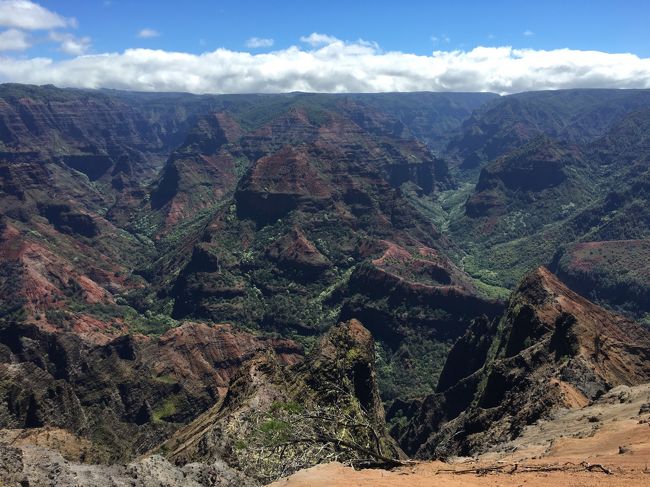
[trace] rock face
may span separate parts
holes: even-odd
[[[139,336],[121,336],[101,346],[86,342],[73,332],[47,332],[30,325],[3,326],[0,330],[0,394],[3,406],[0,410],[0,425],[4,428],[31,428],[47,426],[62,428],[86,438],[92,442],[98,458],[105,460],[127,459],[156,445],[181,424],[192,419],[221,397],[242,363],[261,352],[275,350],[278,363],[293,364],[301,360],[301,348],[289,340],[262,340],[226,325],[210,326],[191,322],[172,330],[158,338]]]
[[[128,485],[140,487],[147,487],[153,485],[200,487],[210,486],[227,487],[241,486],[246,487],[259,485],[255,481],[230,468],[222,462],[215,462],[210,465],[189,464],[182,468],[176,467],[159,455],[152,456],[124,465],[90,465],[68,460],[54,450],[29,446],[20,448],[0,445],[0,457],[3,465],[0,469],[0,478],[9,485],[53,485],[81,487],[111,487],[117,485]]]
[[[561,280],[573,289],[595,302],[603,302],[634,317],[643,318],[645,313],[650,313],[650,304],[647,299],[649,291],[647,286],[650,269],[647,258],[650,248],[650,242],[647,238],[636,240],[616,240],[576,243],[558,251],[552,264],[552,268]]]
[[[3,85],[0,91],[0,178],[5,189],[16,189],[11,194],[25,200],[43,198],[38,193],[45,190],[49,197],[58,196],[70,198],[72,189],[83,192],[77,195],[82,204],[101,198],[107,202],[116,198],[126,203],[132,196],[130,192],[150,181],[175,142],[178,135],[167,131],[170,125],[182,125],[185,121],[182,113],[171,114],[152,106],[145,108],[110,95],[78,90],[60,90],[53,87],[37,87],[18,85]],[[106,194],[100,195],[83,181],[77,181],[79,173],[89,180],[106,182]],[[24,191],[31,186],[35,192]]]
[[[375,378],[374,346],[371,334],[357,321],[353,320],[334,327],[322,337],[303,363],[289,367],[281,366],[276,356],[272,354],[257,357],[248,363],[234,380],[222,402],[176,433],[159,450],[177,464],[200,461],[207,464],[221,457],[231,466],[258,480],[265,482],[333,457],[359,464],[385,463],[401,457],[402,453],[385,431],[384,413]]]
[[[451,167],[458,164],[457,178],[475,187],[465,198],[463,212],[455,212],[448,227],[450,238],[469,254],[468,261],[472,275],[482,275],[485,283],[513,288],[525,273],[539,264],[558,270],[555,260],[559,249],[589,242],[646,239],[650,219],[646,206],[650,160],[645,129],[650,123],[650,100],[646,91],[617,92],[608,90],[593,92],[571,90],[566,92],[521,94],[496,100],[476,111],[464,125],[461,136],[450,144],[447,154]],[[623,306],[615,292],[598,293],[598,302],[635,319],[643,319],[643,314],[631,302]],[[575,279],[572,284],[585,291],[587,284],[581,285]],[[627,274],[623,264],[619,274]]]
[[[210,223],[205,227],[190,261],[182,272],[173,292],[178,296],[174,315],[232,316],[234,320],[243,295],[247,301],[260,299],[251,294],[252,286],[265,290],[262,295],[276,294],[272,289],[295,279],[302,287],[307,276],[314,277],[319,288],[329,287],[361,257],[359,238],[374,240],[379,236],[427,239],[427,225],[409,206],[400,193],[390,185],[401,185],[403,181],[391,182],[392,167],[404,164],[431,167],[432,157],[422,145],[410,139],[393,139],[367,132],[350,120],[333,111],[298,105],[277,116],[262,126],[241,136],[237,149],[251,165],[239,182],[234,194],[234,206],[218,210]],[[213,265],[203,266],[201,259],[211,254]],[[244,250],[248,256],[245,263],[237,255],[243,245]],[[223,298],[220,303],[210,303],[212,296]],[[254,278],[262,271],[266,272],[264,280]],[[303,327],[315,327],[319,323],[302,323]],[[228,293],[218,291],[226,288],[240,291]],[[197,273],[210,274],[199,279]],[[414,229],[417,235],[407,236]],[[305,289],[301,294],[312,294]]]
[[[366,200],[378,190],[377,186],[398,186],[407,181],[420,182],[424,191],[432,192],[436,180],[433,158],[423,145],[412,139],[393,138],[367,131],[349,119],[335,112],[315,113],[307,108],[297,106],[242,139],[243,150],[254,163],[240,183],[235,197],[240,218],[249,218],[263,225],[272,223],[299,208],[313,213],[335,207],[337,201],[349,204],[354,192],[364,192]]]
[[[615,385],[648,380],[647,333],[577,296],[542,268],[524,279],[506,307],[501,300],[526,269],[552,261],[554,271],[581,292],[595,286],[599,301],[641,318],[645,310],[647,240],[650,236],[650,161],[647,144],[650,98],[647,91],[583,90],[498,97],[489,94],[283,95],[205,96],[84,91],[2,84],[0,88],[0,428],[0,437],[25,442],[0,452],[16,473],[37,482],[45,475],[105,477],[131,483],[135,474],[170,483],[184,475],[187,482],[208,483],[223,470],[222,459],[262,482],[302,466],[333,459],[386,463],[401,452],[385,433],[382,400],[392,401],[389,423],[407,451],[422,457],[481,451],[491,442],[511,438],[525,425],[558,407],[585,404]],[[83,462],[128,461],[151,449],[185,466],[154,458],[92,472]],[[67,463],[59,473],[34,460],[38,455],[60,461],[31,447],[62,451]],[[304,359],[301,347],[287,336],[314,347]]]
[[[154,210],[162,210],[166,214],[165,225],[169,228],[184,218],[193,217],[196,212],[214,205],[232,193],[239,177],[246,168],[247,162],[242,162],[242,156],[234,145],[242,135],[242,131],[237,122],[223,112],[202,117],[191,130],[182,146],[172,153],[151,196],[151,205]]]
[[[329,261],[318,249],[313,243],[309,241],[299,227],[294,227],[290,233],[277,240],[269,247],[268,256],[276,261],[289,272],[303,274],[306,278],[310,278],[322,272],[332,265]]]
[[[479,295],[471,279],[437,251],[429,247],[417,244],[401,246],[384,240],[378,247],[383,250],[378,257],[355,268],[350,277],[346,290],[349,297],[344,301],[340,315],[344,320],[353,317],[361,319],[383,345],[386,370],[381,376],[384,399],[411,398],[425,395],[435,388],[444,359],[454,341],[464,333],[473,318],[484,314],[492,318],[498,315],[503,309],[503,303],[499,300],[486,298]]]
[[[615,386],[640,384],[650,380],[650,334],[634,323],[595,305],[570,290],[546,269],[540,268],[524,278],[510,300],[507,311],[498,323],[489,324],[484,320],[477,320],[450,353],[436,394],[426,398],[401,440],[404,449],[422,458],[474,454],[483,451],[491,445],[514,438],[520,434],[524,426],[532,423],[560,407],[582,407]],[[480,367],[475,363],[467,364],[465,356],[469,349],[486,358]],[[487,350],[485,333],[493,337]]]
[[[580,155],[576,149],[571,150],[560,146],[552,140],[542,136],[535,139],[528,144],[487,165],[482,169],[474,193],[467,201],[465,207],[466,214],[471,217],[477,217],[496,214],[504,212],[506,207],[516,205],[513,199],[520,198],[531,199],[525,195],[538,194],[545,190],[550,190],[564,183],[567,179],[566,167],[578,167],[582,164]],[[553,198],[550,194],[543,198]],[[565,201],[557,201],[558,205]],[[530,205],[529,201],[524,203]]]

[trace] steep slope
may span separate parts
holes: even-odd
[[[393,463],[403,455],[392,439],[385,432],[384,414],[377,387],[374,366],[374,344],[370,334],[356,319],[335,326],[324,335],[303,363],[289,368],[280,366],[275,355],[262,356],[250,362],[234,380],[224,400],[174,435],[159,449],[177,464],[200,461],[207,464],[220,458],[233,467],[256,479],[266,482],[316,464],[336,459],[359,465]]]
[[[242,161],[242,157],[232,145],[244,134],[238,124],[226,113],[217,113],[200,118],[196,125],[192,128],[185,142],[172,153],[151,196],[151,207],[155,210],[162,210],[165,216],[165,229],[169,229],[183,219],[192,218],[198,211],[211,207],[232,193],[238,180],[246,169],[247,163]]]
[[[375,487],[427,487],[433,485],[443,485],[453,487],[485,487],[490,486],[517,487],[523,485],[537,487],[552,485],[560,487],[590,486],[617,487],[632,486],[645,487],[648,482],[646,465],[650,459],[650,437],[647,430],[650,419],[650,408],[648,404],[650,384],[631,387],[619,385],[584,408],[558,411],[549,418],[528,426],[520,437],[512,441],[498,445],[486,452],[472,458],[454,458],[447,462],[437,461],[422,461],[388,471],[352,468],[339,463],[331,463],[306,469],[273,483],[272,487],[298,486],[327,487],[346,487],[350,485],[371,485]]]
[[[288,340],[259,338],[226,325],[209,326],[197,323],[187,323],[156,338],[134,335],[121,336],[100,345],[84,341],[77,331],[51,333],[31,325],[5,325],[0,328],[0,427],[14,429],[48,427],[61,428],[90,442],[94,458],[102,461],[128,460],[159,443],[180,425],[192,419],[220,398],[243,362],[261,352],[275,350],[279,363],[293,364],[301,360],[301,347]]]
[[[128,103],[113,93],[6,84],[0,86],[0,247],[2,266],[0,305],[3,321],[20,320],[38,323],[46,328],[59,328],[64,325],[73,328],[97,329],[100,333],[110,328],[123,329],[122,313],[116,312],[107,320],[105,316],[122,294],[143,287],[143,281],[131,272],[143,264],[156,252],[151,242],[141,238],[129,227],[132,213],[146,195],[145,189],[171,150],[178,134],[171,130],[183,131],[188,120],[207,107],[206,99],[194,104],[197,99],[189,95],[182,101],[186,106],[176,111]],[[107,313],[102,313],[98,306],[109,306]]]
[[[0,259],[2,266],[0,273],[0,323],[11,325],[20,322],[32,323],[48,330],[71,329],[83,335],[101,341],[123,330],[127,316],[123,313],[106,316],[105,312],[115,306],[121,294],[143,287],[143,281],[132,274],[132,269],[151,250],[128,234],[105,220],[63,203],[49,203],[41,206],[44,216],[34,215],[26,221],[0,217]],[[139,249],[140,255],[129,255],[135,249]]]
[[[488,164],[482,169],[474,192],[468,199],[465,205],[465,212],[468,217],[475,218],[513,213],[518,211],[530,215],[529,219],[522,219],[522,224],[526,227],[532,227],[528,232],[532,231],[562,215],[562,207],[570,204],[579,205],[589,197],[589,188],[585,183],[584,172],[589,169],[577,147],[563,146],[541,135],[527,144]]]
[[[649,164],[646,131],[650,119],[645,90],[626,93],[597,92],[602,96],[593,98],[594,93],[581,91],[534,94],[516,99],[522,110],[506,115],[495,108],[493,122],[504,130],[514,123],[542,122],[553,112],[552,120],[564,120],[562,129],[545,133],[541,130],[505,146],[489,161],[484,161],[475,184],[472,179],[477,172],[460,172],[460,178],[466,180],[458,193],[445,192],[441,197],[447,206],[442,222],[450,232],[450,238],[463,249],[455,258],[469,274],[490,285],[512,288],[527,270],[538,265],[554,266],[558,248],[588,242],[641,239],[647,238],[648,218],[645,204]],[[617,298],[606,293],[599,296],[599,302],[615,308]],[[638,310],[619,308],[636,319],[642,315]],[[543,116],[531,108],[542,102],[547,115]],[[434,220],[440,225],[440,214],[434,212]],[[567,106],[561,109],[555,105],[564,100]],[[592,129],[584,125],[592,119]],[[479,109],[474,117],[482,117]],[[570,113],[570,123],[565,120]]]
[[[479,320],[450,354],[436,394],[427,398],[408,427],[401,442],[406,451],[421,457],[439,457],[474,454],[498,443],[517,437],[525,426],[545,417],[556,409],[582,407],[617,385],[635,385],[650,381],[650,334],[634,323],[603,309],[571,291],[546,269],[540,268],[524,278],[511,298],[506,312],[497,325],[487,326]],[[466,367],[464,355],[467,348],[478,348],[486,361],[480,366]],[[481,332],[478,327],[493,337],[487,354],[483,339],[476,341]]]
[[[584,90],[569,90],[530,92],[507,96],[494,100],[480,108],[464,123],[460,135],[450,142],[448,151],[458,157],[461,167],[465,169],[473,169],[501,156],[540,135],[544,135],[567,142],[581,144],[587,143],[601,136],[625,116],[639,109],[647,109],[650,104],[650,94],[645,90],[606,90],[602,89]]]
[[[153,178],[173,147],[178,133],[169,133],[169,126],[175,126],[182,133],[182,125],[193,113],[161,113],[155,109],[144,110],[107,93],[77,90],[61,90],[52,86],[40,87],[6,84],[0,87],[0,160],[6,188],[16,185],[19,191],[13,195],[24,201],[49,197],[72,198],[75,192],[80,204],[94,210],[116,206],[113,217],[120,218],[117,208],[143,196],[137,193]],[[31,187],[24,184],[20,176],[33,174]],[[206,109],[194,105],[193,110]]]
[[[461,127],[462,123],[469,118],[473,111],[499,97],[492,93],[448,93],[412,92],[409,93],[359,94],[347,95],[343,97],[346,102],[350,100],[362,104],[363,110],[357,111],[354,103],[344,108],[351,118],[362,126],[365,118],[364,112],[371,108],[389,115],[388,120],[398,119],[400,124],[388,124],[384,126],[394,131],[402,131],[400,125],[407,128],[410,135],[424,142],[437,153],[441,153],[454,132]]]
[[[648,324],[647,314],[650,313],[650,304],[647,299],[649,291],[648,286],[650,271],[648,256],[650,252],[650,241],[646,239],[639,240],[616,240],[576,243],[559,250],[553,262],[553,271],[569,286],[595,302],[601,302],[638,318],[645,318],[644,323]]]

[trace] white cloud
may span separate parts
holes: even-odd
[[[301,42],[309,44],[313,47],[321,45],[327,45],[335,43],[341,41],[335,37],[324,34],[314,32],[308,36],[302,36],[300,39]]]
[[[0,0],[0,26],[10,27],[29,30],[49,29],[71,27],[76,27],[77,23],[75,18],[66,18],[45,8],[38,4],[27,0]]]
[[[296,91],[327,92],[451,91],[487,91],[506,93],[546,89],[601,87],[624,88],[650,88],[650,58],[641,58],[635,55],[564,49],[551,50],[515,49],[511,47],[477,47],[471,50],[435,51],[428,56],[399,52],[382,52],[376,44],[360,41],[349,43],[337,40],[314,48],[305,49],[295,46],[269,53],[256,54],[220,49],[198,55],[187,53],[145,49],[129,49],[123,52],[88,55],[66,59],[0,57],[0,81],[6,81],[92,88],[100,87],[152,91],[187,91],[197,93],[287,92]]]
[[[444,42],[444,43],[448,43],[451,41],[450,37],[445,34],[443,34],[439,36],[431,36],[430,39],[433,43]]]
[[[142,38],[151,38],[158,37],[161,35],[160,34],[157,30],[149,28],[145,28],[143,29],[142,29],[138,32],[137,37]]]
[[[9,29],[0,33],[0,51],[20,51],[28,49],[31,45],[31,44],[26,33],[17,29]]]
[[[53,32],[55,31],[49,33],[49,39],[55,42],[58,42],[60,46],[59,50],[69,55],[78,56],[86,53],[91,48],[91,39],[88,37],[76,37],[69,33]]]
[[[530,30],[525,30],[523,33],[523,35],[529,37],[534,35],[534,32]]]
[[[274,39],[270,38],[263,38],[253,37],[248,39],[245,43],[246,47],[253,48],[260,48],[271,47],[274,43]]]

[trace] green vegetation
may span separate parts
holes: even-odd
[[[377,381],[384,401],[389,402],[397,398],[412,398],[423,397],[433,392],[437,384],[440,373],[452,344],[429,339],[421,339],[415,331],[412,336],[407,337],[396,351],[392,351],[389,345],[380,341],[376,342],[377,372]]]
[[[161,405],[152,412],[152,420],[155,422],[159,422],[163,421],[173,415],[179,410],[180,404],[180,400],[178,396],[172,396],[164,400],[164,401]]]

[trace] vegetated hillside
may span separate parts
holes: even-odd
[[[147,281],[133,270],[146,269],[162,255],[181,261],[189,259],[187,241],[214,211],[219,198],[232,197],[233,189],[247,168],[239,154],[220,160],[216,141],[202,141],[202,134],[210,131],[210,114],[227,111],[233,126],[260,126],[299,99],[312,99],[308,94],[283,95],[199,96],[184,94],[73,90],[8,84],[1,87],[2,113],[0,124],[3,150],[0,159],[0,222],[3,254],[2,315],[39,317],[44,327],[49,325],[44,310],[49,309],[52,320],[73,322],[88,311],[93,318],[105,323],[105,328],[122,330],[121,321],[161,328],[142,315],[146,310],[154,314],[159,322],[170,324],[168,306],[140,298]],[[446,95],[440,98],[430,97],[431,111],[440,111],[452,100],[482,98],[472,95]],[[457,107],[445,120],[455,119],[458,126],[477,102],[468,102],[465,113]],[[320,96],[315,106],[348,104],[347,98]],[[121,307],[129,303],[135,308],[114,308],[117,302]],[[254,161],[263,154],[249,154]],[[177,167],[182,181],[176,181]],[[393,117],[389,124],[400,125]],[[180,208],[192,207],[186,214]]]
[[[408,129],[413,136],[424,142],[437,153],[443,152],[446,146],[459,127],[461,122],[465,121],[472,112],[490,101],[499,98],[496,94],[488,93],[436,93],[424,92],[422,93],[387,93],[379,96],[371,94],[365,94],[351,95],[352,99],[367,107],[372,107],[378,111],[387,113],[399,119]]]
[[[613,240],[577,243],[569,245],[559,250],[553,261],[553,267],[560,278],[569,285],[593,301],[606,304],[622,313],[643,318],[645,324],[649,324],[648,317],[650,310],[648,283],[650,272],[648,257],[650,250],[650,242],[647,238],[638,240]]]
[[[395,441],[386,433],[384,412],[376,381],[374,347],[371,334],[356,319],[333,326],[319,341],[304,362],[288,367],[281,365],[275,356],[269,355],[251,361],[234,380],[224,400],[172,436],[159,450],[178,465],[200,461],[208,464],[216,459],[223,459],[231,466],[251,477],[266,483],[296,471],[333,459],[363,466],[405,458]]]
[[[463,135],[449,146],[448,158],[452,172],[460,183],[459,191],[442,193],[437,204],[427,208],[441,228],[448,230],[451,240],[463,249],[454,259],[468,273],[488,284],[511,288],[528,269],[538,264],[553,265],[558,248],[579,243],[645,238],[648,227],[645,194],[650,148],[647,142],[650,102],[646,91],[581,90],[577,91],[533,93],[503,97],[476,111],[463,128]],[[465,147],[471,146],[471,133],[481,132],[476,143],[485,148],[478,169],[454,171],[453,162],[458,153],[455,144]],[[629,306],[620,310],[640,319],[644,313],[638,308]],[[617,306],[604,289],[597,299],[603,304]]]
[[[585,144],[599,137],[628,114],[650,105],[650,93],[646,90],[628,90],[576,89],[572,90],[529,92],[512,95],[496,99],[476,110],[468,120],[463,123],[461,132],[449,145],[450,152],[456,156],[461,167],[467,170],[478,167],[505,154],[539,135],[544,135],[574,144]]]
[[[581,408],[617,385],[636,385],[650,381],[650,333],[635,323],[599,307],[570,290],[545,268],[539,268],[526,276],[512,295],[504,315],[491,323],[485,320],[477,320],[449,354],[436,393],[423,400],[411,415],[411,421],[401,429],[401,443],[406,452],[424,458],[443,458],[454,455],[469,455],[479,453],[495,445],[518,437],[526,426],[546,417],[559,408]],[[468,364],[467,356],[477,358]]]

